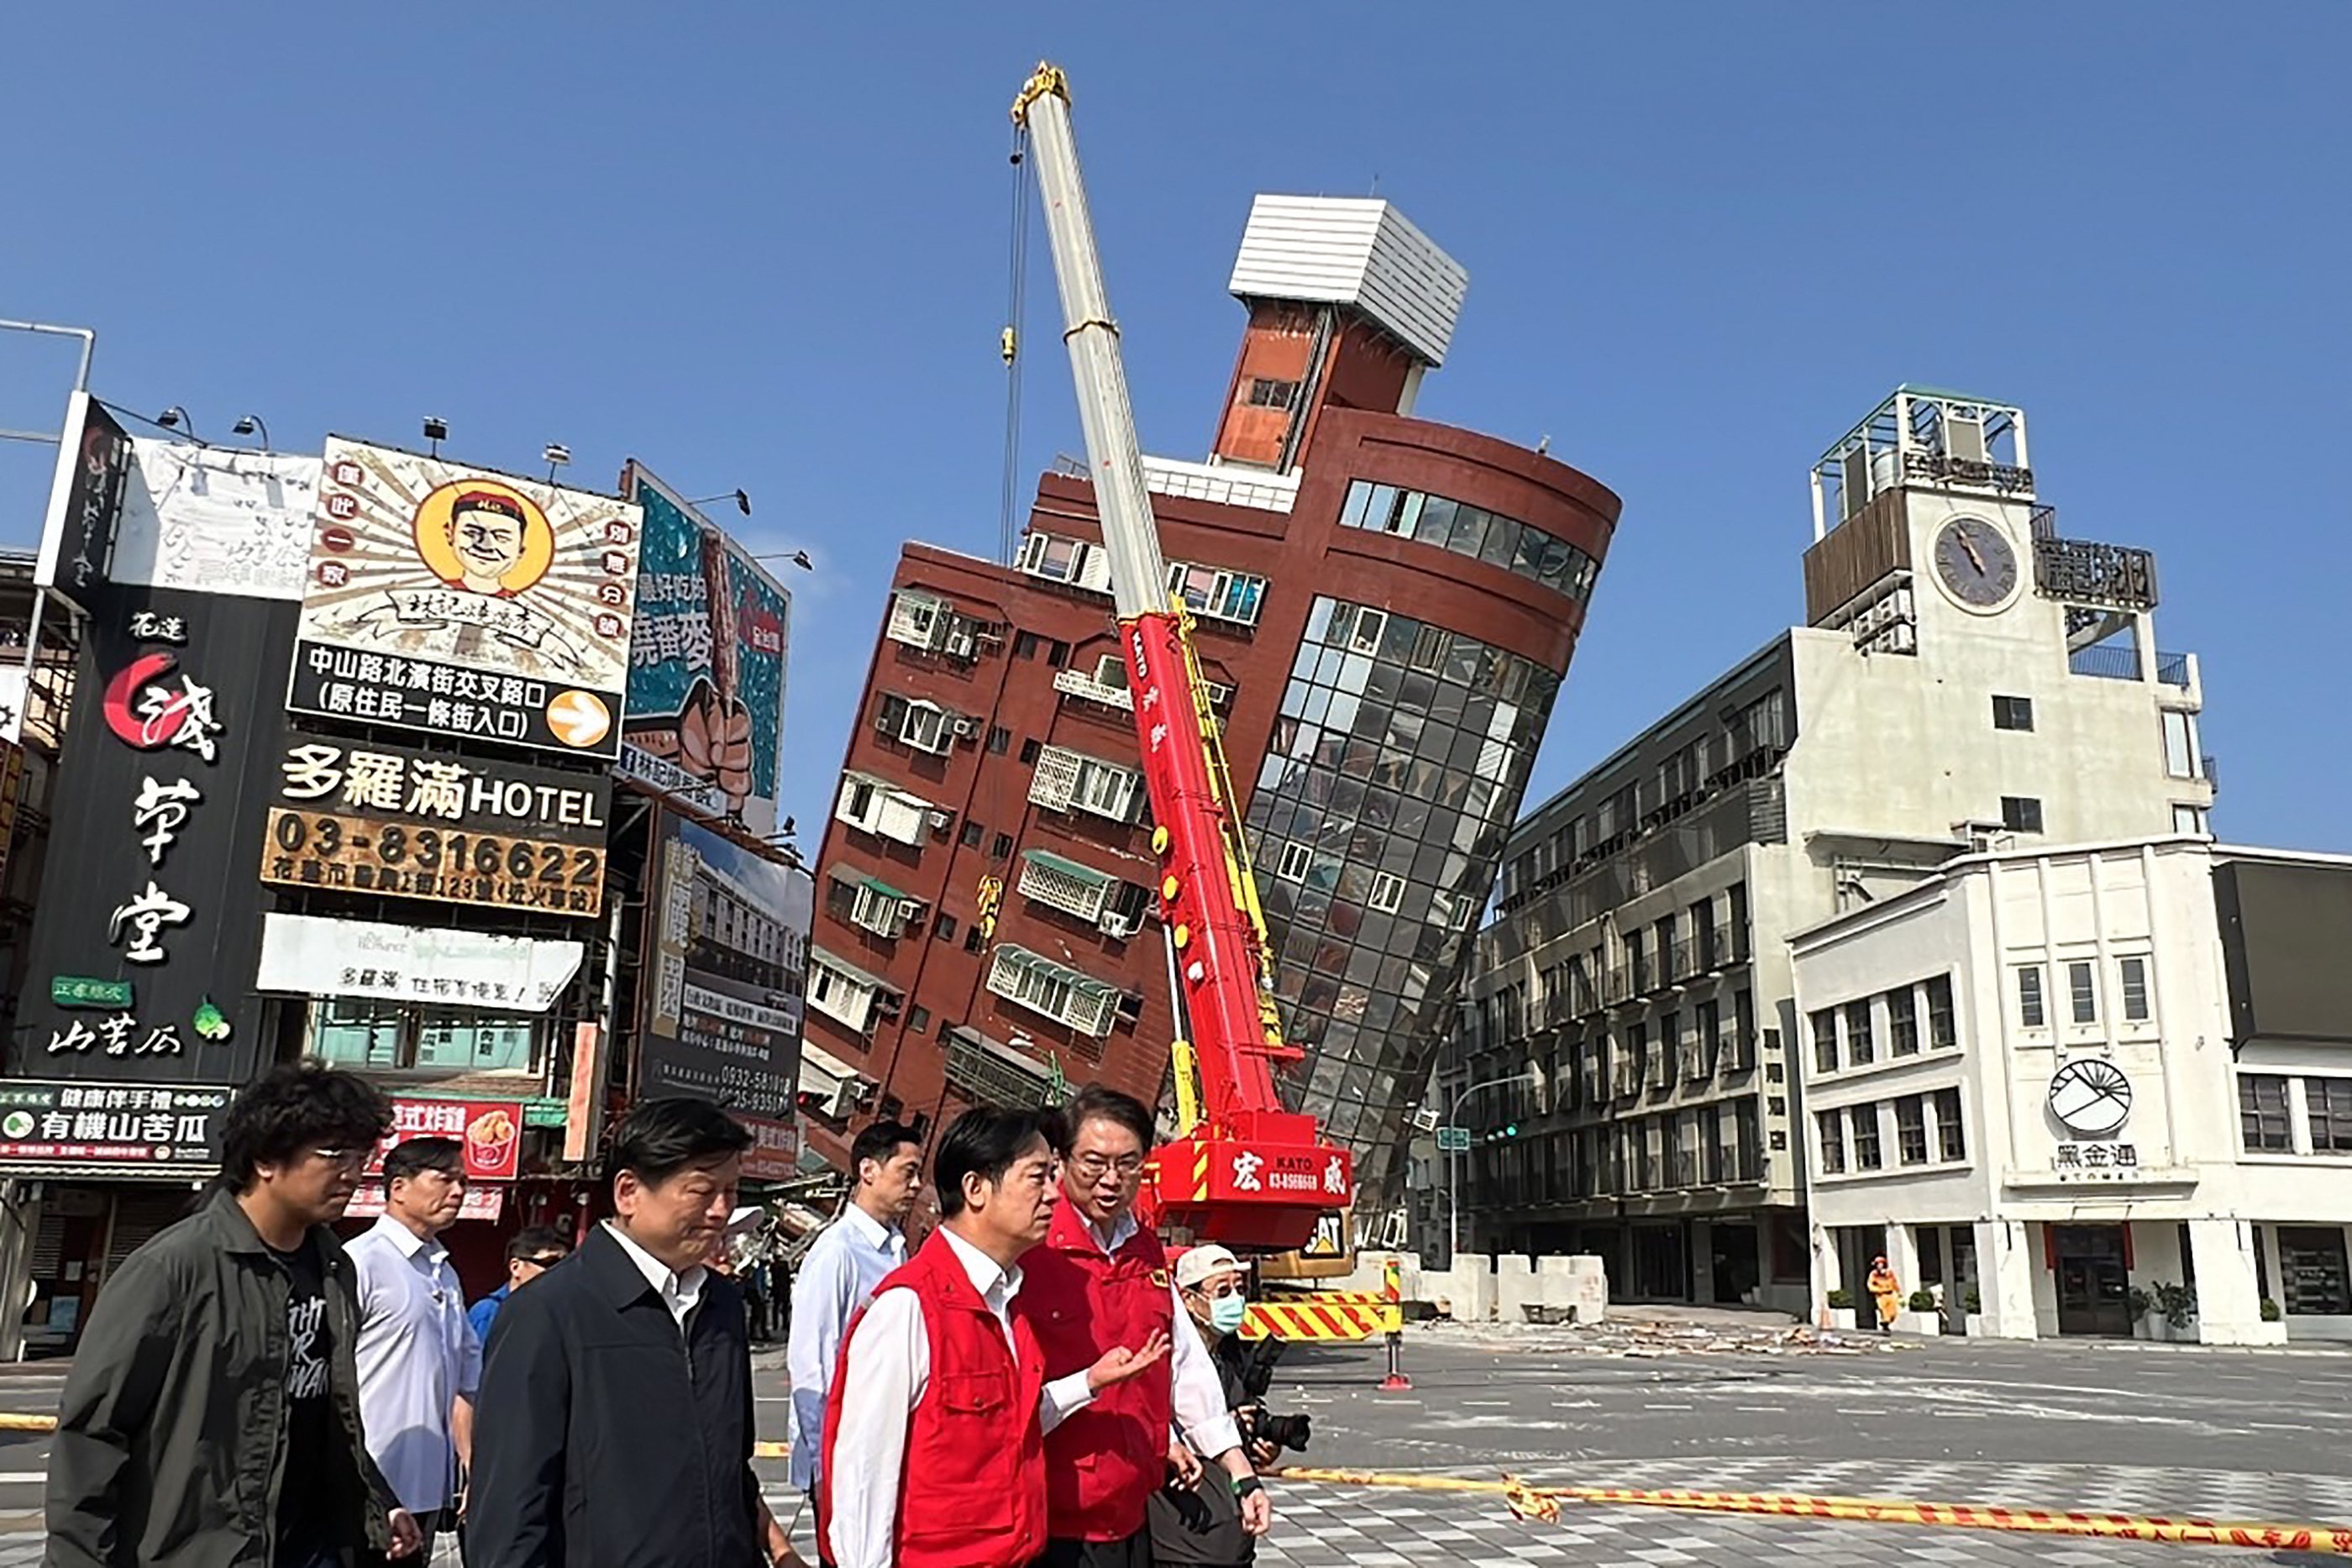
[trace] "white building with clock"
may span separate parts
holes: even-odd
[[[2203,699],[2196,658],[2158,650],[2155,561],[2147,551],[2063,532],[2030,462],[2023,410],[1979,396],[1906,385],[1830,446],[1810,470],[1811,542],[1802,557],[1809,624],[1785,631],[1519,821],[1508,844],[1495,919],[1481,935],[1463,1025],[1431,1098],[1475,1134],[1457,1173],[1435,1165],[1419,1184],[1435,1197],[1456,1177],[1465,1251],[1600,1254],[1617,1299],[1751,1301],[1807,1312],[1820,1291],[1816,1231],[1805,1216],[1810,1156],[1800,1053],[1808,1051],[1789,938],[1835,915],[1895,899],[1959,856],[2207,831],[2213,787],[2198,731]],[[1952,1007],[1940,987],[1872,1027],[1920,1038],[1949,1027]],[[1662,613],[1654,634],[1709,635]],[[1441,1222],[1423,1228],[1424,1257],[1443,1253]]]
[[[1856,1294],[1870,1258],[1885,1254],[1906,1288],[1939,1293],[1947,1325],[2001,1337],[2137,1333],[2231,1344],[2352,1337],[2347,1221],[2352,1221],[2352,981],[2339,957],[2352,934],[2352,860],[2222,847],[2183,835],[2074,847],[2021,847],[1959,857],[1925,883],[1844,912],[1792,941],[1818,1303],[1841,1288]]]

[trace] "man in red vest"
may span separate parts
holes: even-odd
[[[1188,1473],[1195,1463],[1171,1436],[1180,1426],[1191,1448],[1225,1470],[1247,1532],[1262,1536],[1271,1523],[1270,1500],[1248,1461],[1213,1362],[1176,1292],[1158,1237],[1139,1228],[1132,1213],[1153,1128],[1150,1112],[1134,1097],[1097,1085],[1081,1090],[1063,1110],[1062,1179],[1065,1201],[1053,1215],[1045,1243],[1027,1259],[1021,1312],[1042,1346],[1049,1377],[1090,1365],[1111,1345],[1165,1336],[1173,1345],[1167,1368],[1105,1390],[1055,1427],[1046,1441],[1049,1545],[1041,1568],[1151,1568],[1146,1506],[1174,1464]]]
[[[1011,1305],[1024,1286],[1020,1260],[1046,1235],[1057,1201],[1050,1112],[982,1106],[962,1113],[945,1134],[933,1165],[942,1223],[910,1260],[883,1281],[850,1326],[827,1401],[818,1496],[820,1538],[835,1568],[1027,1568],[1048,1541],[1045,1435],[1095,1400],[1164,1362],[1170,1347],[1167,1333],[1145,1333],[1050,1384],[1036,1336]]]

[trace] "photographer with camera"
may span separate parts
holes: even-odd
[[[1237,1420],[1249,1458],[1258,1467],[1271,1464],[1283,1446],[1303,1449],[1308,1439],[1308,1417],[1271,1416],[1260,1400],[1282,1345],[1271,1340],[1248,1347],[1238,1336],[1248,1305],[1244,1270],[1235,1255],[1220,1245],[1190,1248],[1177,1261],[1174,1273],[1181,1301],[1207,1344],[1229,1407]],[[1210,1467],[1171,1429],[1169,1480],[1150,1500],[1147,1521],[1155,1568],[1245,1568],[1255,1561],[1255,1537],[1245,1528],[1233,1487],[1223,1473]]]

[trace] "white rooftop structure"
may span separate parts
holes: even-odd
[[[1399,338],[1433,368],[1442,365],[1466,293],[1469,274],[1384,199],[1259,194],[1255,200],[1228,288],[1236,298],[1340,304],[1353,308]]]

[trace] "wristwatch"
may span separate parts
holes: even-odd
[[[1245,1498],[1265,1490],[1263,1480],[1254,1473],[1233,1479],[1232,1485],[1234,1494],[1237,1500]]]

